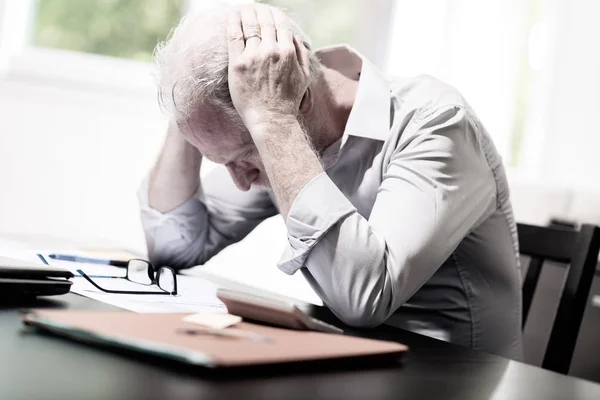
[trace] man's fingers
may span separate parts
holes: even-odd
[[[244,42],[244,38],[242,30],[241,19],[240,15],[238,11],[234,11],[229,14],[228,18],[227,29],[227,33],[228,49],[230,62],[240,56],[243,52],[245,47]]]
[[[281,48],[290,50],[294,47],[293,38],[293,32],[288,17],[280,10],[275,8],[271,8],[270,11],[275,24],[277,36],[277,41]]]
[[[295,35],[293,41],[294,39],[294,44],[296,49],[296,53],[298,61],[306,77],[310,77],[310,62],[309,51],[307,47],[304,43],[303,38],[299,35]]]
[[[240,9],[240,13],[242,25],[243,36],[245,40],[245,46],[246,50],[254,50],[260,45],[261,41],[261,31],[259,23],[256,14],[254,6],[246,6]]]
[[[272,15],[268,7],[258,3],[255,7],[256,17],[257,15],[257,20],[260,26],[260,31],[262,38],[262,43],[265,44],[270,45],[276,42],[276,38],[275,23]]]

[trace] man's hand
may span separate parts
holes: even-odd
[[[233,103],[244,123],[254,137],[253,128],[268,121],[286,120],[290,118],[296,119],[302,99],[308,87],[310,73],[309,68],[309,54],[300,37],[295,37],[287,18],[281,11],[259,4],[247,6],[230,14],[228,22],[229,78],[229,87]]]
[[[294,37],[286,16],[278,10],[262,5],[252,5],[230,14],[228,25],[229,71],[229,88],[234,105],[251,135],[257,148],[274,192],[280,212],[286,217],[294,200],[303,187],[323,170],[297,118],[303,97],[307,90],[310,76],[308,50],[299,37]]]

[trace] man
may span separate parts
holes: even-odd
[[[388,83],[370,63],[345,46],[312,53],[307,40],[292,21],[279,10],[262,5],[251,5],[184,20],[157,54],[161,72],[160,94],[173,120],[160,156],[140,194],[143,221],[151,261],[181,269],[201,264],[229,244],[239,241],[264,219],[279,212],[285,219],[289,241],[278,267],[288,275],[300,270],[327,306],[346,324],[371,327],[384,322],[511,358],[521,358],[520,310],[521,306],[517,240],[504,169],[489,136],[465,100],[454,89],[428,76]],[[225,166],[200,183],[199,172],[202,157]]]

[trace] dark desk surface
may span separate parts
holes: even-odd
[[[321,398],[462,399],[508,398],[513,399],[600,399],[600,385],[550,372],[531,366],[463,348],[401,330],[384,327],[367,333],[372,337],[388,338],[392,336],[412,348],[401,366],[362,370],[344,370],[328,371],[324,368],[287,371],[276,368],[270,371],[246,373],[226,378],[208,375],[202,370],[190,371],[184,367],[171,364],[165,365],[158,359],[142,359],[127,355],[106,351],[54,337],[32,333],[22,325],[17,307],[0,305],[0,399],[194,399],[207,398],[240,399],[269,398],[279,399],[296,398],[317,399]],[[110,310],[115,308],[86,298],[70,294],[54,299],[44,299],[30,305],[34,307]]]

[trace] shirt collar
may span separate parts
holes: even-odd
[[[376,67],[357,51],[346,45],[338,45],[317,50],[316,54],[322,64],[329,68],[336,70],[351,79],[358,80],[358,87],[354,103],[345,128],[343,142],[347,136],[357,136],[384,141],[388,138],[390,126],[390,86],[388,81]]]

